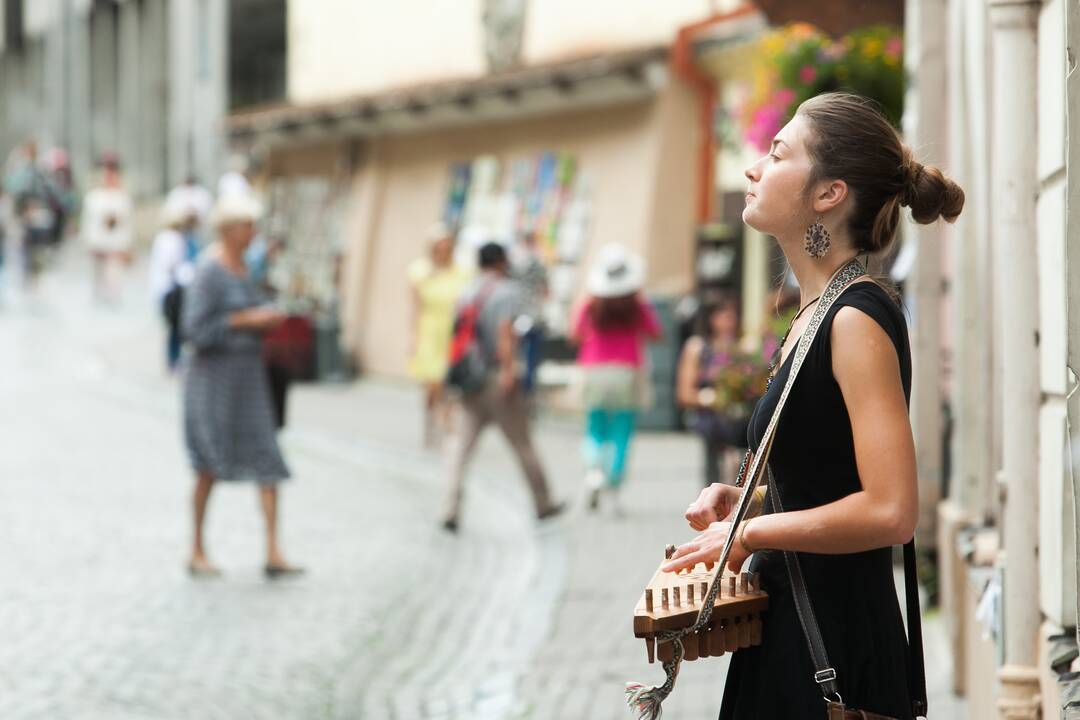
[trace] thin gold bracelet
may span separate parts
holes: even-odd
[[[749,546],[745,539],[745,531],[751,520],[747,519],[740,525],[738,539],[739,543],[748,556],[752,554],[756,551]]]

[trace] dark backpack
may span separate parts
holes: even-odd
[[[449,352],[449,361],[445,382],[448,387],[468,394],[479,392],[485,387],[488,375],[488,364],[479,340],[478,325],[479,318],[483,305],[495,288],[495,283],[491,282],[480,290],[472,301],[462,306],[456,315]]]

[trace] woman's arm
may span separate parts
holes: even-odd
[[[421,311],[421,299],[419,290],[415,284],[410,285],[410,311],[408,347],[408,353],[411,358],[415,354],[418,346],[419,330],[419,326]]]
[[[704,344],[701,338],[693,335],[686,343],[681,354],[677,373],[676,388],[677,400],[680,406],[686,408],[699,408],[698,391],[697,384],[698,380],[700,359],[703,350]]]
[[[874,320],[855,308],[843,307],[835,316],[831,333],[833,374],[839,384],[850,419],[861,490],[818,508],[765,515],[747,522],[742,532],[742,542],[735,543],[731,560],[732,567],[739,567],[751,550],[773,549],[832,554],[853,553],[907,542],[913,536],[918,514],[917,486],[914,445],[896,352],[890,338]],[[730,526],[725,522],[717,522],[693,541],[680,548],[667,569],[678,569],[718,558]],[[813,433],[816,428],[808,427],[799,431]]]
[[[571,315],[571,320],[569,330],[569,339],[573,344],[580,345],[583,337],[588,314],[588,309],[590,302],[589,298],[585,297],[578,300]]]

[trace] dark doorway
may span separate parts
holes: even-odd
[[[287,55],[287,0],[232,0],[229,4],[229,110],[284,100],[286,95]]]

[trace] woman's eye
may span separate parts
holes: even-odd
[[[773,159],[774,160],[779,160],[780,158],[774,153],[769,153],[769,157]]]

